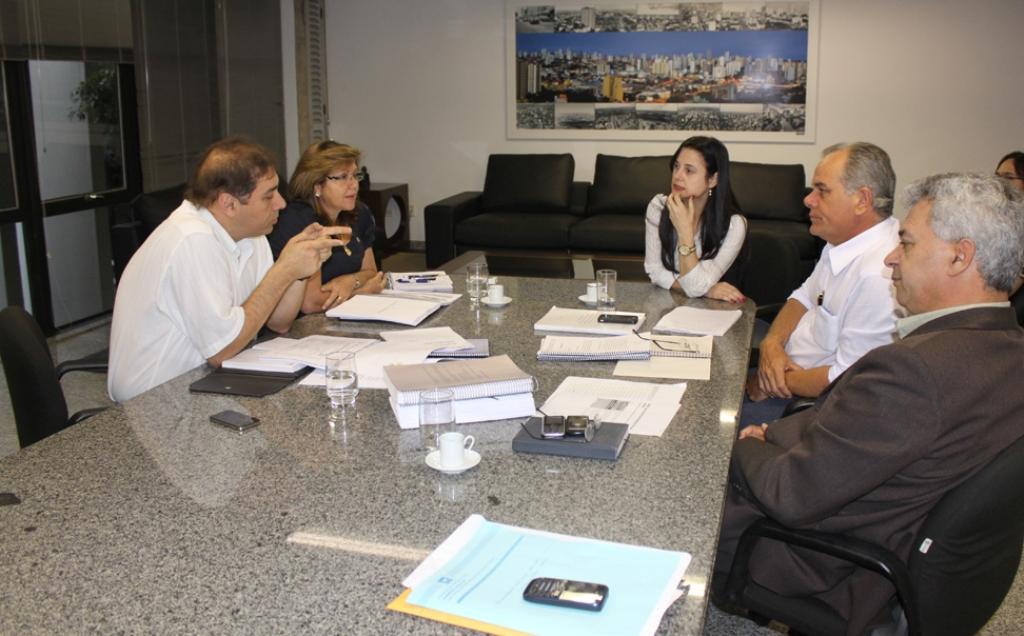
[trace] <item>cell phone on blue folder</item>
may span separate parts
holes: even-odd
[[[523,591],[524,600],[532,602],[591,611],[600,611],[608,595],[608,589],[607,585],[572,580],[551,578],[534,578]]]

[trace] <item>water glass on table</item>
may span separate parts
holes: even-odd
[[[351,352],[336,352],[328,354],[325,358],[326,391],[331,403],[331,411],[330,422],[333,424],[346,418],[348,408],[355,408],[355,403],[358,392],[358,382],[356,370],[355,354]]]
[[[617,272],[611,269],[603,269],[596,272],[596,279],[598,291],[598,309],[615,309],[615,303]]]
[[[477,303],[485,292],[489,275],[486,263],[470,263],[466,269],[467,281],[466,285],[468,294],[472,303]]]
[[[422,447],[430,452],[439,448],[439,438],[442,433],[454,430],[455,419],[454,414],[454,393],[451,389],[435,388],[420,392],[419,409],[419,425]]]

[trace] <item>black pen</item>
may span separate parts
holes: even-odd
[[[817,299],[817,303],[818,307],[823,305],[824,295],[825,291],[823,291],[818,294]]]

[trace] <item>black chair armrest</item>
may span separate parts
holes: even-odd
[[[75,371],[101,372],[105,373],[108,369],[109,349],[102,350],[81,358],[69,360],[59,363],[55,368],[58,379],[59,380],[67,373]]]
[[[454,235],[455,226],[464,219],[478,213],[481,196],[480,191],[467,191],[436,202],[425,207],[424,214],[426,253],[426,267],[433,269],[457,256]]]
[[[81,422],[106,410],[109,407],[94,407],[92,408],[84,409],[71,415],[68,420],[68,426],[70,426]]]
[[[893,552],[881,546],[855,538],[826,532],[788,528],[770,519],[764,518],[750,525],[743,533],[736,551],[733,566],[730,572],[726,588],[726,596],[731,603],[743,606],[743,590],[749,579],[749,564],[751,555],[758,540],[764,538],[778,541],[845,560],[864,568],[880,573],[893,583],[907,619],[910,635],[916,635],[920,625],[916,603],[913,599],[909,572],[905,563]]]
[[[816,401],[816,398],[804,397],[793,398],[793,400],[787,404],[781,416],[783,418],[807,409],[814,405]]]
[[[779,302],[761,305],[758,305],[755,310],[755,317],[763,320],[769,323],[773,321],[775,317],[785,304],[785,302]]]

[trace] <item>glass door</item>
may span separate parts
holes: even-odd
[[[5,70],[21,77],[13,84],[23,99],[22,108],[12,116],[12,125],[26,137],[22,152],[14,154],[14,173],[23,172],[18,220],[23,222],[30,299],[24,302],[46,330],[61,327],[108,312],[113,307],[114,287],[110,226],[117,206],[127,205],[140,188],[137,130],[132,66],[110,62],[32,60],[5,63]]]

